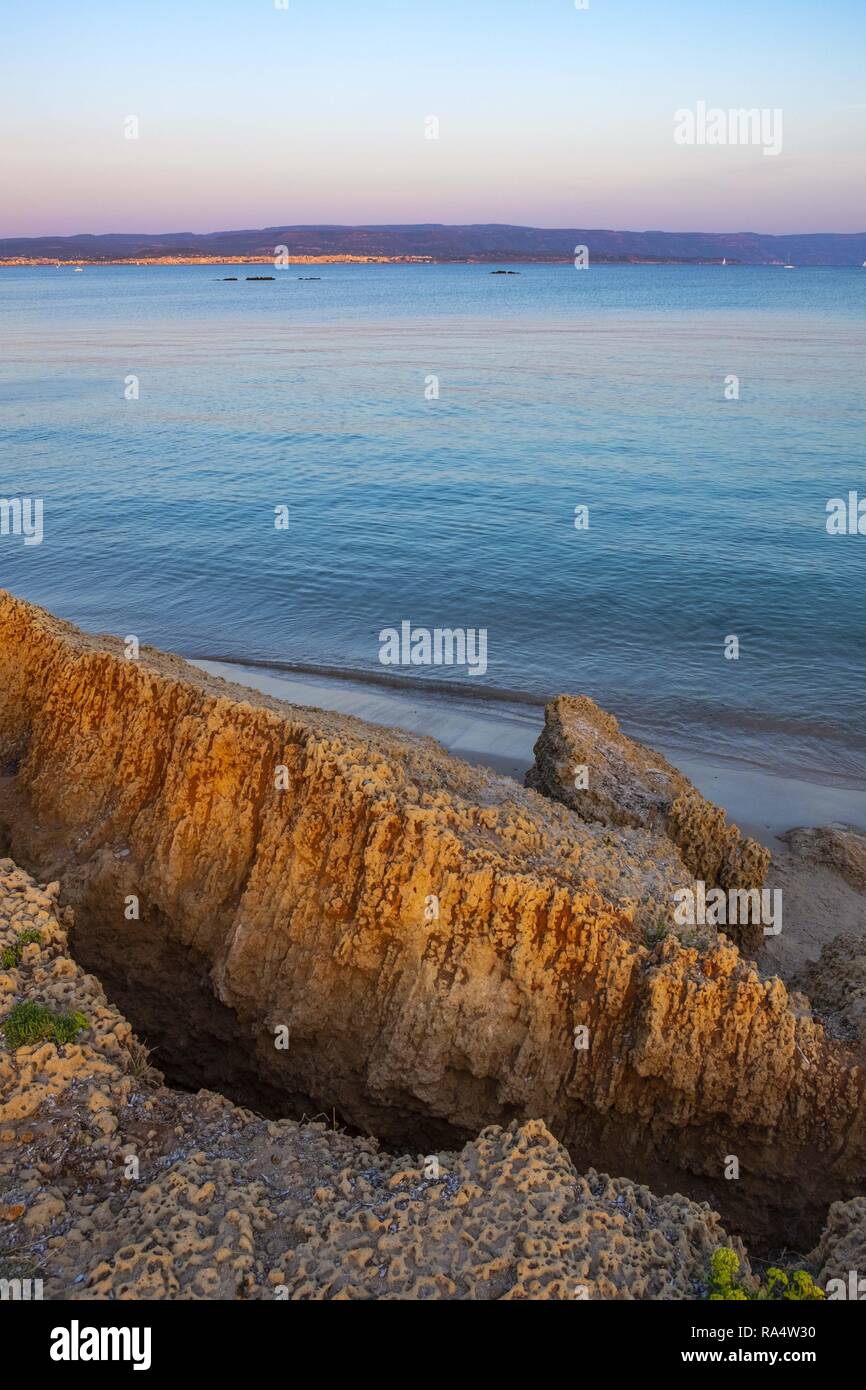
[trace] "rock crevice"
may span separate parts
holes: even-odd
[[[204,675],[177,659],[143,648],[140,660],[126,660],[118,639],[89,637],[8,595],[0,595],[0,766],[8,768],[0,801],[0,827],[16,860],[61,883],[76,912],[75,950],[182,1080],[220,1090],[274,1113],[327,1111],[391,1144],[453,1140],[514,1119],[542,1119],[582,1167],[596,1166],[712,1202],[735,1227],[759,1239],[812,1242],[831,1201],[857,1195],[866,1174],[865,1078],[845,1044],[828,1040],[821,1025],[712,931],[686,945],[673,934],[647,945],[689,872],[666,836],[646,827],[588,823],[530,790],[452,759],[433,741],[270,700]],[[740,1179],[725,1181],[726,1156],[739,1158]],[[288,1029],[289,1047],[276,1049],[274,1029]],[[124,917],[130,897],[140,904],[137,921]]]

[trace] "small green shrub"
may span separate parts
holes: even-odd
[[[1,1025],[8,1047],[13,1049],[50,1040],[59,1046],[73,1041],[80,1030],[88,1026],[87,1018],[79,1012],[55,1013],[43,1005],[32,1002],[24,1002],[15,1006]]]
[[[747,1301],[750,1296],[744,1285],[735,1282],[740,1268],[739,1259],[734,1251],[727,1247],[721,1247],[714,1252],[711,1260],[709,1292],[708,1296],[711,1301]]]
[[[708,1296],[711,1301],[815,1301],[824,1299],[824,1292],[805,1271],[797,1271],[790,1276],[777,1267],[769,1267],[766,1283],[751,1288],[738,1280],[740,1265],[739,1259],[734,1251],[728,1247],[721,1247],[714,1252],[711,1260],[709,1292]]]
[[[0,963],[4,969],[16,968],[20,962],[24,947],[29,944],[42,944],[42,934],[34,929],[28,929],[18,935],[12,945],[5,947],[0,958]]]
[[[825,1299],[825,1294],[808,1273],[802,1270],[792,1273],[790,1277],[783,1271],[775,1267],[770,1267],[767,1272],[767,1283],[759,1289],[756,1298],[763,1300],[816,1301]]]
[[[643,937],[643,943],[647,948],[651,950],[660,942],[666,938],[670,931],[670,925],[664,914],[656,920],[656,922],[645,927]]]

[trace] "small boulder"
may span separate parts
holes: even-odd
[[[852,827],[841,824],[835,824],[825,827],[792,829],[778,837],[805,863],[828,868],[840,875],[851,888],[859,892],[866,892],[866,835]]]
[[[692,783],[660,754],[623,734],[615,717],[586,696],[561,695],[546,706],[544,728],[534,747],[535,761],[525,777],[526,786],[569,807],[585,821],[660,831],[673,842],[684,865],[694,877],[723,890],[762,887],[770,861],[770,851],[729,823],[723,810],[701,796]]]

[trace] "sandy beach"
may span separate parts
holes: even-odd
[[[231,663],[197,660],[191,663],[216,676],[245,685],[292,704],[350,714],[370,722],[434,737],[452,754],[473,765],[487,767],[521,782],[533,759],[533,746],[544,724],[543,706],[468,699],[410,688],[380,687],[365,681],[290,673]],[[699,759],[680,748],[659,744],[657,749],[693,781],[702,794],[722,806],[744,831],[777,852],[782,848],[777,836],[792,828],[840,823],[866,830],[866,790],[781,776],[752,764]]]

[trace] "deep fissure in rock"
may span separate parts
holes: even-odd
[[[286,1084],[275,1086],[262,1059],[263,1048],[273,1049],[273,1036],[265,1030],[244,1026],[233,1011],[216,999],[205,957],[171,939],[171,924],[155,916],[122,927],[79,905],[69,945],[76,960],[97,978],[153,1054],[153,1062],[174,1088],[193,1091],[202,1088],[218,1092],[237,1104],[272,1118],[322,1118],[356,1134],[372,1129],[352,1123],[328,1095],[312,1095],[292,1083],[294,1071],[289,1055],[281,1054]],[[681,1191],[720,1210],[730,1230],[745,1237],[756,1256],[790,1242],[795,1230],[801,1248],[809,1248],[820,1234],[826,1218],[826,1204],[805,1208],[794,1218],[780,1193],[780,1210],[757,1212],[750,1202],[730,1201],[726,1190],[697,1175],[657,1163],[641,1172],[621,1125],[611,1129],[601,1144],[588,1122],[586,1143],[571,1151],[580,1172],[589,1167],[649,1184],[657,1194]],[[384,1148],[418,1154],[458,1148],[472,1135],[435,1118],[394,1109],[375,1133]],[[735,1182],[728,1189],[737,1197]],[[116,891],[107,899],[117,901]]]
[[[153,1065],[163,1073],[169,1086],[188,1091],[207,1089],[222,1094],[235,1103],[270,1118],[323,1119],[355,1134],[369,1132],[352,1122],[327,1094],[313,1095],[296,1084],[291,1039],[287,1051],[277,1051],[272,1030],[245,1024],[215,996],[207,960],[196,950],[179,944],[172,938],[170,922],[152,911],[139,920],[118,925],[116,919],[78,905],[69,939],[71,956],[87,971],[95,975],[151,1053]],[[380,1139],[384,1148],[421,1152],[461,1146],[471,1135],[432,1117],[418,1115],[410,1121],[402,1117]],[[285,1084],[276,1085],[267,1072],[275,1056]],[[99,896],[118,902],[116,890]]]
[[[359,1081],[355,1113],[344,1083],[340,1106],[328,1093],[312,1094],[303,1081],[322,1070],[314,1064],[317,1047],[328,1039],[291,1039],[288,1052],[276,1053],[270,1019],[246,1023],[216,997],[208,960],[181,940],[183,925],[154,910],[143,911],[141,920],[125,921],[123,867],[112,855],[80,867],[65,852],[59,860],[50,827],[38,826],[16,796],[12,778],[4,778],[0,793],[0,846],[42,883],[58,877],[75,914],[69,947],[80,965],[99,979],[111,999],[123,1012],[170,1086],[185,1090],[209,1089],[271,1118],[328,1119],[354,1133],[372,1134],[389,1150],[419,1154],[457,1149],[476,1134],[418,1110],[415,1096],[391,1093],[378,1105],[363,1088],[363,1058],[359,1058]],[[582,1110],[567,1143],[578,1172],[591,1168],[645,1184],[658,1195],[680,1192],[719,1211],[729,1231],[742,1236],[758,1257],[781,1247],[809,1250],[821,1234],[830,1201],[844,1193],[817,1194],[820,1173],[805,1173],[803,1190],[767,1182],[761,1187],[703,1177],[698,1159],[719,1149],[719,1134],[693,1127],[680,1137],[681,1153],[694,1155],[695,1168],[684,1168],[669,1140],[650,1151],[644,1134],[625,1117]],[[491,1094],[490,1123],[507,1123],[510,1118],[542,1118],[504,1111]],[[478,1085],[467,1073],[466,1084]]]

